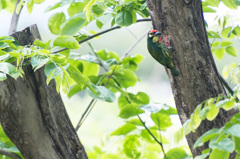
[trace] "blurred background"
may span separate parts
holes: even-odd
[[[145,57],[143,61],[139,66],[137,74],[140,80],[134,88],[127,90],[135,94],[140,91],[146,92],[150,96],[151,102],[160,103],[165,103],[171,106],[175,107],[174,101],[169,81],[165,69],[150,56],[147,50],[146,43],[146,37],[130,52],[130,55],[139,54],[143,55]],[[98,101],[90,114],[78,131],[78,135],[88,151],[95,145],[100,145],[102,139],[106,138],[111,132],[119,127],[123,123],[122,119],[116,117],[118,114],[117,102],[113,103],[107,103]],[[116,52],[121,57],[136,40],[135,36],[139,37],[141,36],[151,29],[151,22],[141,22],[143,23],[134,24],[127,28],[118,29],[102,35],[100,39],[94,39],[90,41],[95,50],[106,49]],[[30,25],[37,24],[43,41],[46,41],[57,38],[49,32],[48,25],[48,19],[56,10],[49,12],[44,12],[45,8],[56,3],[56,0],[47,1],[39,5],[35,4],[33,10],[32,15],[28,13],[26,7],[23,8],[18,25],[17,30],[21,30]],[[75,127],[81,116],[91,100],[89,96],[83,92],[74,96],[70,99],[67,98],[65,94],[61,93],[63,99],[72,122]],[[214,19],[216,15],[222,16],[227,15],[234,18],[233,25],[239,25],[239,20],[235,20],[238,14],[240,16],[240,11],[227,10],[223,4],[220,4],[219,8],[216,8],[218,13],[208,13],[204,15],[205,19],[208,23],[208,29],[216,31],[217,25],[217,21]],[[9,29],[11,18],[11,14],[3,10],[0,13],[0,36],[7,35]],[[226,54],[222,61],[215,59],[219,72],[221,72],[224,66],[233,62],[239,61],[239,59]],[[169,136],[173,136],[174,132],[180,128],[181,124],[177,116],[173,117],[174,125],[168,133]],[[99,32],[100,30],[95,25],[95,21],[87,27],[83,28],[86,32],[92,30]],[[80,49],[78,51],[79,54],[86,53],[91,51],[87,44],[82,44]],[[239,40],[235,39],[234,44],[238,51],[239,49]],[[104,26],[102,30],[110,28],[110,26]]]

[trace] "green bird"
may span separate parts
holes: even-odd
[[[166,42],[162,42],[163,38],[161,35],[161,34],[162,33],[157,30],[151,30],[148,34],[147,40],[147,44],[148,50],[152,57],[157,61],[164,66],[165,66],[171,70],[174,76],[178,76],[179,74],[179,72],[175,67],[173,63],[172,54],[171,55],[172,48],[167,39],[167,35],[165,41]]]

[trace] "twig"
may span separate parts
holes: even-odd
[[[93,104],[95,101],[95,99],[92,99],[87,108],[82,115],[81,119],[79,121],[77,124],[76,128],[75,129],[77,132],[78,130],[82,124],[82,120],[83,121],[86,114],[88,114],[89,109],[93,106]]]
[[[105,82],[104,86],[108,86],[107,85],[112,77],[118,64],[119,64],[122,59],[129,55],[130,51],[144,38],[147,33],[147,31],[145,34],[136,40],[136,41],[125,53],[120,59],[113,69],[111,73],[108,77],[108,79],[106,83]],[[88,106],[82,115],[82,116],[77,125],[75,129],[77,132],[78,130],[82,124],[85,119],[86,119],[87,115],[88,114],[89,114],[93,107],[96,102],[95,103],[95,99],[92,99]],[[90,46],[91,48],[91,43]]]
[[[164,155],[165,157],[166,155],[164,151],[163,144],[159,141],[158,140],[152,133],[145,124],[145,122],[143,122],[143,121],[139,115],[137,115],[139,119],[143,125],[144,127],[153,138],[161,147]]]
[[[0,149],[0,154],[7,156],[13,159],[21,159],[21,157],[14,153],[10,151],[4,149]]]
[[[10,27],[9,31],[9,35],[15,32],[16,32],[16,30],[19,18],[21,11],[23,7],[22,6],[18,14],[16,12],[17,7],[20,1],[21,0],[18,0],[15,7],[14,12],[12,16]]]
[[[219,74],[220,79],[225,87],[232,96],[234,93],[234,92],[230,86],[228,84],[224,78]]]
[[[78,42],[80,44],[85,42],[91,39],[106,33],[116,29],[120,29],[121,27],[120,26],[116,26],[116,27],[111,28],[98,33],[88,37],[88,38],[85,39]],[[67,50],[69,48],[62,48],[62,49],[51,52],[51,54],[53,54],[63,51]],[[138,19],[137,22],[142,22],[151,21],[151,19],[149,18],[145,18],[147,19]]]
[[[137,39],[139,38],[128,28],[126,28],[128,31],[129,32]]]
[[[107,72],[108,71],[106,67],[104,65],[100,59],[100,58],[95,51],[90,42],[88,42],[88,44],[94,54],[97,58],[99,62],[99,65],[103,67],[103,69]]]
[[[119,61],[120,61],[124,58],[127,57],[134,47],[145,37],[148,32],[148,31],[139,38],[135,41],[135,42],[126,52],[121,58]]]

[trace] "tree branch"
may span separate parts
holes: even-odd
[[[0,149],[0,154],[7,156],[13,159],[21,159],[21,157],[14,153],[10,151],[4,149]]]
[[[116,27],[111,28],[98,33],[88,37],[88,38],[85,39],[78,42],[80,44],[85,42],[96,37],[106,33],[114,30],[117,29],[122,28],[120,26],[116,26]],[[63,51],[67,50],[69,48],[62,48],[62,49],[51,52],[51,54],[53,54]],[[138,19],[137,22],[142,22],[151,21],[151,19],[149,18],[145,18],[147,19]]]
[[[9,31],[9,35],[15,32],[16,32],[16,30],[19,18],[21,11],[23,7],[21,5],[21,8],[18,14],[17,14],[16,10],[18,5],[20,1],[21,0],[18,0],[15,7],[14,12],[12,16],[10,27]]]

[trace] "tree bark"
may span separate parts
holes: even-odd
[[[46,81],[46,77],[44,73],[44,69],[42,68],[34,72],[30,64],[24,68],[25,75],[23,77],[16,80],[8,76],[7,80],[0,82],[0,120],[4,130],[7,135],[18,148],[26,159],[87,159],[87,156],[83,146],[80,141],[73,127],[65,109],[63,102],[59,93],[57,93],[55,81],[53,79],[47,86]],[[22,45],[27,45],[32,44],[35,39],[41,39],[36,25],[33,25],[23,30],[23,31],[12,34],[20,43]]]
[[[211,52],[205,26],[204,23],[202,9],[202,4],[201,0],[148,0],[149,13],[150,13],[154,29],[160,30],[165,35],[167,35],[173,48],[173,53],[172,51],[175,66],[180,71],[180,75],[176,77],[171,74],[171,71],[167,70],[173,92],[176,105],[181,122],[184,123],[190,116],[198,104],[212,97],[216,97],[220,95],[227,95],[222,84],[213,58]],[[222,127],[230,118],[233,114],[238,112],[237,108],[231,111],[227,112],[222,110],[214,121],[203,121],[202,123],[195,133],[187,134],[187,140],[193,156],[199,155],[203,149],[207,148],[207,145],[193,150],[193,145],[195,142],[202,134],[210,129]]]

